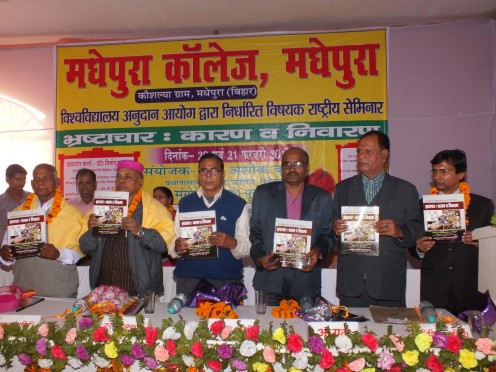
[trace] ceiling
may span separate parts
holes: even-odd
[[[169,37],[243,33],[339,30],[346,30],[376,27],[439,23],[463,19],[496,18],[496,0],[243,0],[42,0],[0,0],[0,47],[20,46],[30,44],[49,44],[79,39],[98,40]]]

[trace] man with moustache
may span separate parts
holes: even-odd
[[[217,288],[233,282],[242,282],[243,276],[243,263],[241,259],[249,254],[250,247],[249,234],[249,216],[246,202],[238,196],[224,188],[224,161],[214,153],[205,153],[200,159],[198,165],[198,178],[200,187],[197,191],[182,198],[179,203],[175,220],[176,234],[174,244],[170,246],[169,253],[173,258],[177,258],[174,273],[177,292],[190,296],[200,280],[205,279]],[[181,213],[190,212],[211,211],[215,211],[216,219],[216,232],[210,234],[208,240],[211,245],[218,247],[218,257],[205,259],[183,259],[180,257],[187,252],[189,246],[186,238],[180,236],[180,229]]]
[[[130,296],[142,296],[148,291],[152,291],[159,296],[164,294],[163,275],[161,257],[167,250],[167,245],[171,240],[174,234],[173,223],[170,214],[162,204],[155,199],[142,188],[144,183],[143,174],[144,168],[141,163],[130,160],[120,160],[117,164],[115,191],[129,191],[129,213],[122,220],[122,228],[128,232],[126,237],[97,237],[92,235],[92,228],[97,225],[98,219],[94,214],[89,215],[88,224],[88,231],[81,236],[80,243],[82,252],[91,256],[90,273],[90,285],[92,289],[101,285],[113,285],[126,290]]]
[[[37,257],[30,257],[14,260],[11,250],[7,244],[8,240],[5,236],[0,253],[2,263],[9,265],[14,264],[14,284],[25,290],[34,289],[39,296],[56,297],[76,297],[79,281],[76,263],[81,257],[78,240],[83,228],[83,216],[77,208],[65,200],[59,187],[60,183],[55,167],[48,164],[38,164],[33,171],[33,179],[31,183],[34,193],[28,195],[24,203],[15,210],[43,209],[46,215],[48,242],[43,247]]]
[[[352,307],[367,307],[371,305],[405,307],[406,277],[407,262],[406,251],[423,232],[418,201],[418,192],[414,185],[406,181],[390,175],[384,169],[389,156],[390,146],[389,138],[383,133],[378,131],[370,131],[361,136],[357,150],[357,165],[359,174],[337,184],[334,200],[334,214],[341,217],[341,206],[379,206],[380,219],[374,226],[379,235],[379,256],[353,255],[345,255],[340,252],[337,269],[337,289],[341,305]],[[339,237],[347,228],[347,223],[339,217],[333,223],[334,233]]]
[[[29,193],[23,190],[26,180],[27,171],[19,164],[11,164],[6,168],[5,180],[9,186],[4,193],[0,195],[0,239],[3,239],[7,228],[7,213],[13,210],[23,203]]]
[[[325,260],[333,246],[332,229],[332,198],[331,194],[318,187],[306,184],[305,180],[308,175],[310,167],[308,153],[300,148],[294,147],[286,150],[282,156],[281,165],[282,181],[273,182],[258,186],[254,192],[250,225],[251,256],[257,267],[253,281],[254,288],[268,293],[268,305],[277,306],[282,299],[292,299],[300,301],[305,297],[314,299],[321,294],[321,260]],[[311,248],[305,257],[310,260],[308,264],[300,269],[280,267],[280,259],[273,254],[276,218],[312,221]]]
[[[444,150],[435,155],[431,162],[431,168],[432,185],[431,194],[463,194],[466,213],[467,226],[461,242],[451,243],[436,243],[430,236],[423,236],[417,239],[415,247],[410,250],[413,256],[422,260],[421,273],[421,300],[429,300],[436,308],[444,308],[456,315],[466,310],[476,308],[476,296],[478,292],[478,250],[479,242],[472,239],[472,233],[474,229],[490,225],[490,221],[494,211],[494,203],[489,199],[471,192],[468,183],[464,181],[467,170],[467,162],[465,153],[461,150]]]
[[[92,170],[85,168],[81,168],[76,174],[76,184],[77,190],[79,195],[69,200],[72,204],[76,206],[85,215],[91,210],[93,209],[94,193],[97,189],[97,185],[96,174]]]

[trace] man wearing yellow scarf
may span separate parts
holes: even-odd
[[[421,300],[431,301],[436,308],[445,308],[455,315],[469,309],[476,309],[476,296],[478,289],[478,241],[472,240],[472,231],[477,228],[488,226],[494,210],[494,204],[490,199],[471,193],[468,183],[464,182],[467,170],[466,156],[463,150],[444,150],[435,155],[431,162],[432,167],[431,171],[433,187],[430,194],[447,194],[462,193],[464,197],[464,203],[467,225],[462,242],[452,243],[439,243],[426,235],[416,240],[416,249],[410,249],[413,255],[422,260],[421,277]]]
[[[0,253],[2,263],[9,265],[14,264],[14,284],[25,290],[34,289],[39,296],[56,297],[76,297],[79,280],[76,263],[82,256],[79,249],[78,241],[83,225],[83,217],[81,211],[65,200],[59,187],[60,182],[55,167],[48,164],[38,164],[33,171],[33,179],[31,183],[34,193],[29,194],[25,202],[15,210],[44,209],[46,216],[48,243],[44,245],[37,257],[27,257],[14,261],[12,253],[5,237]]]

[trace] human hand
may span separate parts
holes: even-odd
[[[88,230],[91,231],[93,227],[96,227],[98,225],[99,221],[99,219],[95,214],[91,214],[89,217],[88,222]]]
[[[39,257],[47,259],[56,260],[60,255],[60,251],[56,248],[55,248],[53,244],[44,244],[42,248],[42,249],[38,255]]]
[[[185,254],[188,249],[190,244],[188,243],[188,239],[184,238],[177,238],[175,242],[175,246],[174,249],[177,254],[180,255]]]
[[[423,253],[426,253],[435,246],[435,241],[429,236],[424,236],[416,240],[416,248]]]
[[[257,260],[256,264],[259,266],[263,267],[266,271],[271,271],[275,270],[279,268],[281,264],[281,260],[279,256],[273,253],[269,255],[263,256]]]
[[[0,250],[0,255],[4,261],[12,261],[13,259],[13,257],[10,246],[8,245],[3,245],[1,249]]]
[[[300,270],[304,272],[308,272],[312,271],[315,267],[317,265],[320,253],[320,249],[316,247],[313,247],[305,256],[305,258],[309,260],[308,264],[303,266]]]
[[[141,227],[140,225],[134,218],[130,217],[123,217],[122,220],[121,225],[123,229],[130,232],[135,236],[136,236]]]
[[[477,240],[473,240],[472,235],[472,231],[467,231],[463,234],[462,239],[463,243],[477,247],[479,246],[479,242]]]
[[[333,230],[335,235],[338,236],[339,236],[348,229],[348,225],[347,224],[344,220],[340,219],[338,219],[333,222]]]
[[[403,234],[401,228],[397,225],[395,221],[391,219],[385,219],[377,222],[374,226],[374,229],[375,227],[377,233],[384,236],[388,236],[399,239],[403,238]]]
[[[237,245],[237,240],[229,234],[221,232],[213,232],[209,237],[209,243],[215,246],[228,249],[235,249]]]

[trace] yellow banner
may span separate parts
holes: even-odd
[[[177,200],[197,189],[197,161],[205,152],[214,152],[223,158],[225,163],[226,187],[250,202],[254,189],[259,184],[280,179],[280,158],[285,149],[294,146],[303,147],[310,155],[311,171],[321,168],[332,176],[336,182],[354,173],[353,153],[358,136],[372,129],[387,131],[387,72],[386,29],[374,31],[222,38],[101,45],[67,46],[57,48],[57,164],[63,179],[64,194],[68,197],[76,194],[74,176],[78,169],[86,167],[97,172],[100,190],[112,189],[116,161],[122,158],[136,159],[145,165],[145,187],[149,192],[156,186],[166,186],[172,189]]]

